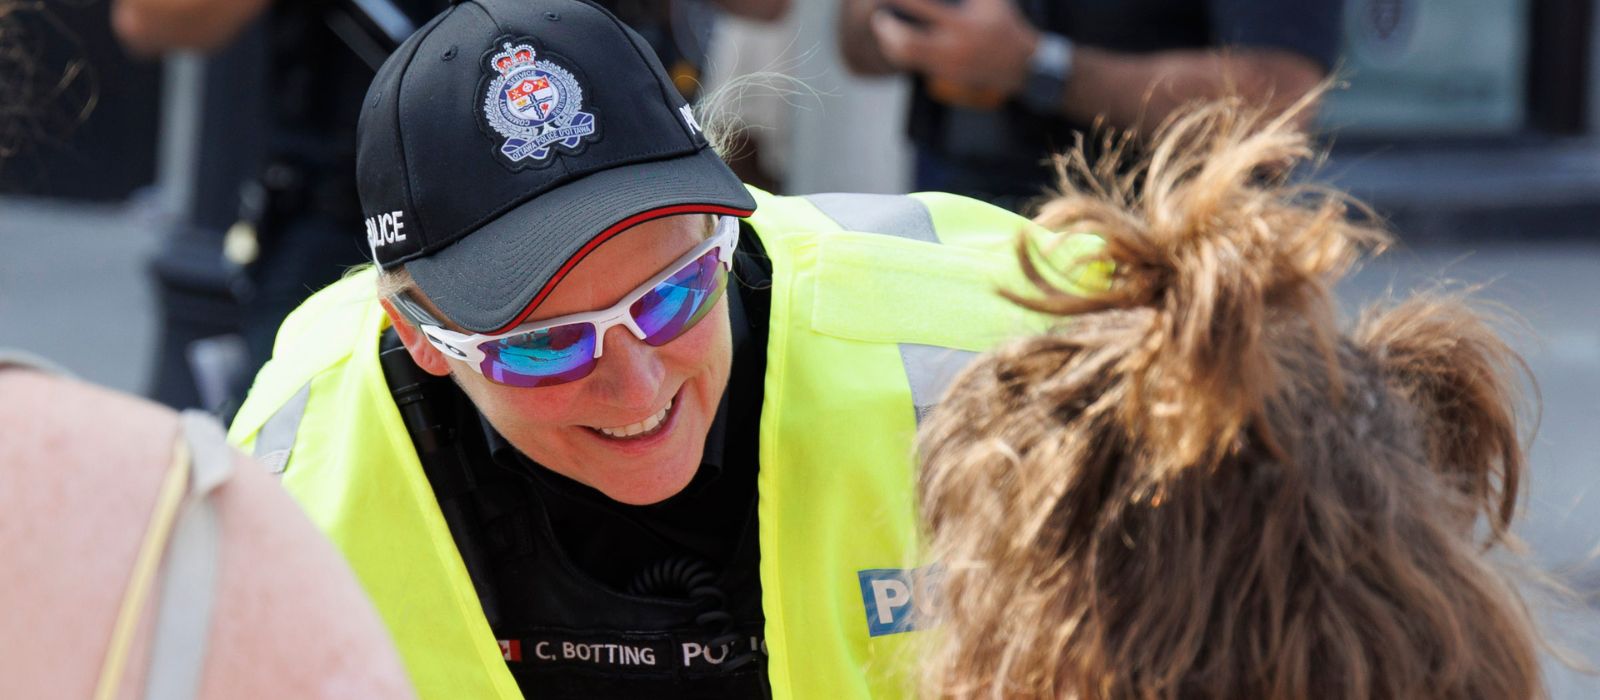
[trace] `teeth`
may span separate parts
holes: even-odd
[[[617,428],[596,428],[600,432],[608,437],[617,438],[628,438],[647,433],[654,430],[662,424],[672,407],[672,403],[669,399],[668,404],[658,413],[642,421]]]

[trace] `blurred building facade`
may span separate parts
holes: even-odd
[[[1333,158],[1326,171],[1332,179],[1381,208],[1413,240],[1466,237],[1518,239],[1533,236],[1590,236],[1589,224],[1600,209],[1600,51],[1596,50],[1598,16],[1591,0],[1349,0],[1346,11],[1345,78],[1350,86],[1330,97],[1318,121],[1333,143]]]

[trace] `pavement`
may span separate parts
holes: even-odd
[[[1531,451],[1533,468],[1525,518],[1517,527],[1539,567],[1575,589],[1577,598],[1536,604],[1550,635],[1577,657],[1600,660],[1600,615],[1592,596],[1600,591],[1600,487],[1600,308],[1600,231],[1591,237],[1569,236],[1559,240],[1455,241],[1432,238],[1371,261],[1341,287],[1341,299],[1352,309],[1385,296],[1440,284],[1485,285],[1479,296],[1505,305],[1526,320],[1526,328],[1511,334],[1513,345],[1524,355],[1538,383],[1543,410]],[[123,207],[74,205],[0,198],[0,346],[18,347],[50,357],[85,379],[126,391],[145,394],[155,346],[157,313],[147,262],[162,240],[159,226]],[[1554,698],[1600,698],[1600,680],[1551,662],[1549,674]]]
[[[0,346],[19,348],[48,357],[86,380],[132,393],[145,394],[156,344],[157,312],[154,287],[147,271],[148,262],[160,244],[162,233],[127,207],[0,198]]]

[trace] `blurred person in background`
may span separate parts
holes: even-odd
[[[360,206],[354,187],[354,132],[362,94],[374,71],[346,42],[368,33],[336,30],[338,16],[348,23],[357,4],[303,0],[111,0],[112,26],[120,40],[135,54],[154,55],[173,50],[218,51],[260,20],[264,27],[263,67],[228,65],[239,81],[259,81],[265,116],[235,114],[213,101],[201,120],[246,124],[261,121],[261,144],[244,141],[248,128],[214,130],[232,142],[200,147],[226,149],[236,158],[261,164],[238,185],[238,220],[225,233],[216,262],[175,261],[167,267],[220,270],[227,288],[216,291],[225,301],[209,312],[228,316],[205,324],[211,331],[235,325],[243,340],[242,350],[222,366],[201,366],[193,360],[183,310],[168,300],[154,389],[157,398],[174,406],[199,406],[231,415],[254,369],[269,356],[273,332],[284,316],[312,291],[335,281],[344,270],[363,261]],[[384,0],[385,20],[407,30],[449,5],[447,0]],[[217,245],[192,245],[174,235],[164,256],[217,255]],[[383,46],[369,37],[362,46],[382,58]]]
[[[1020,305],[1073,319],[1055,331],[1005,345],[978,360],[958,379],[921,434],[920,496],[935,559],[943,564],[937,646],[926,662],[928,695],[941,697],[1474,698],[1543,698],[1538,633],[1516,585],[1523,567],[1510,529],[1526,475],[1517,386],[1526,365],[1460,295],[1424,295],[1367,311],[1351,332],[1339,328],[1332,288],[1364,250],[1385,246],[1386,232],[1349,221],[1342,196],[1261,175],[1313,156],[1307,140],[1281,117],[1264,125],[1237,99],[1183,114],[1155,136],[1150,157],[1131,166],[1139,185],[1117,178],[1126,168],[1076,158],[1061,196],[1046,203],[1036,221],[1056,231],[1091,231],[1105,239],[1104,252],[1071,262],[1114,270],[1103,294],[1060,288],[1061,267],[1031,253],[1021,256],[1033,287],[1011,295]],[[1029,241],[1036,252],[1052,245],[1045,235]]]
[[[452,4],[447,0],[112,0],[113,28],[130,50],[148,55],[179,49],[213,51],[228,44],[253,22],[266,20],[268,70],[266,76],[267,135],[262,170],[241,186],[240,220],[227,231],[222,250],[229,264],[238,269],[227,290],[239,299],[245,354],[243,365],[202,380],[219,386],[198,392],[227,397],[213,408],[230,415],[255,369],[270,356],[273,336],[284,316],[314,291],[334,282],[346,269],[365,261],[366,247],[355,183],[355,129],[362,96],[379,62],[416,26]],[[674,85],[686,95],[695,95],[717,9],[756,19],[774,19],[786,12],[788,0],[603,0],[597,3],[615,10],[644,36],[670,70]],[[193,367],[166,356],[157,379],[157,396],[176,404],[194,404],[187,387]],[[188,348],[168,343],[166,355],[185,353]],[[220,113],[206,119],[236,119]]]
[[[909,649],[921,583],[912,494],[914,429],[955,369],[975,352],[1039,322],[992,293],[995,281],[1017,276],[1009,246],[1026,219],[984,203],[952,195],[775,197],[740,184],[644,39],[596,6],[572,0],[480,0],[455,5],[408,40],[381,68],[368,93],[358,131],[358,181],[375,265],[317,293],[290,316],[231,429],[230,438],[262,459],[345,554],[390,627],[420,695],[432,698],[852,698],[909,696]]]
[[[1340,43],[1340,0],[1276,2],[1269,0],[1140,0],[1112,2],[1029,0],[844,0],[839,19],[840,44],[848,67],[862,76],[910,72],[915,82],[906,129],[915,149],[915,190],[963,193],[1021,211],[1054,184],[1048,156],[1069,150],[1081,136],[1093,153],[1100,150],[1099,127],[1150,133],[1184,103],[1231,94],[1278,109],[1294,103],[1333,69]]]

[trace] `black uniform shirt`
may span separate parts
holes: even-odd
[[[443,489],[429,467],[445,515],[515,678],[529,696],[557,698],[633,698],[763,697],[767,696],[756,515],[757,447],[765,367],[769,266],[754,235],[744,232],[727,294],[733,338],[733,361],[729,384],[710,430],[701,466],[685,490],[657,504],[628,506],[530,461],[495,431],[453,384],[432,405],[453,405],[455,444],[465,478]]]

